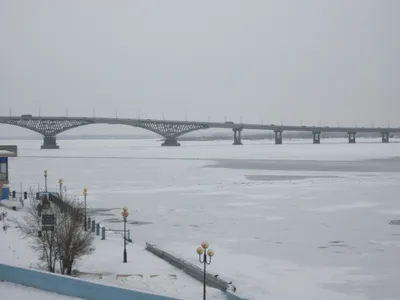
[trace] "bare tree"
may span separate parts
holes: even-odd
[[[3,231],[5,231],[6,232],[9,226],[6,221],[7,217],[7,215],[8,215],[6,210],[5,209],[1,209],[0,212],[0,221],[2,221],[2,227]]]
[[[58,256],[56,245],[54,232],[42,232],[42,227],[41,214],[38,208],[39,202],[32,198],[27,213],[23,215],[21,219],[17,221],[18,227],[23,237],[29,239],[30,245],[34,252],[37,252],[39,256],[39,260],[44,263],[46,267],[49,272],[55,272],[55,267]],[[49,214],[54,214],[55,218],[59,218],[59,211],[56,207],[52,206],[48,211]]]
[[[75,200],[66,200],[64,202],[68,208],[69,216],[64,222],[57,232],[57,243],[60,254],[60,265],[61,273],[64,274],[71,275],[73,267],[78,259],[85,255],[90,254],[94,252],[93,244],[95,237],[93,233],[85,230],[82,224],[82,220],[83,204]]]
[[[75,199],[70,200],[66,198],[63,202],[58,201],[57,204],[51,203],[50,208],[46,210],[46,214],[52,214],[55,218],[54,231],[42,231],[42,222],[41,211],[38,200],[31,196],[31,202],[28,211],[18,223],[20,231],[24,237],[29,239],[31,248],[39,254],[39,260],[43,263],[49,272],[56,272],[56,265],[59,261],[61,274],[71,274],[73,266],[79,258],[94,251],[93,244],[95,238],[93,233],[84,231],[81,219],[82,205]]]

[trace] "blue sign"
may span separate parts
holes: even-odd
[[[8,162],[8,158],[6,157],[0,157],[0,163],[7,163]]]

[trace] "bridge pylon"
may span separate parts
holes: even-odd
[[[44,136],[43,141],[43,146],[42,144],[41,149],[59,149],[59,145],[57,145],[56,141],[56,137],[54,136]]]
[[[389,143],[389,133],[387,132],[383,132],[381,133],[382,137],[382,143]]]
[[[282,144],[283,140],[283,134],[282,134],[283,132],[279,130],[274,131],[275,133],[275,144]]]
[[[356,142],[356,132],[349,132],[348,135],[348,139],[350,144],[355,144]]]
[[[320,144],[320,134],[322,133],[318,132],[314,132],[312,133],[313,135],[313,144]]]
[[[241,135],[242,129],[240,128],[234,128],[232,129],[234,133],[234,140],[233,145],[242,145],[241,139]]]
[[[180,144],[175,138],[171,137],[167,137],[161,145],[164,146],[180,146]]]

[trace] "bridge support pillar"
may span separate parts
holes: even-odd
[[[382,143],[389,143],[389,133],[387,132],[383,132],[382,135]]]
[[[355,144],[356,142],[356,133],[354,132],[349,132],[348,135],[348,139],[350,144]]]
[[[44,136],[43,142],[43,146],[42,144],[41,149],[59,149],[59,147],[56,143],[56,137],[54,136]]]
[[[320,134],[322,133],[318,132],[314,132],[312,133],[313,135],[313,144],[320,144]]]
[[[232,129],[234,133],[234,140],[233,145],[242,145],[241,138],[241,134],[242,130],[240,127],[239,129],[235,128],[233,129]]]
[[[282,131],[275,131],[275,144],[282,144],[283,140],[283,138]]]
[[[176,139],[172,137],[167,137],[163,143],[162,142],[162,146],[180,146],[180,142],[179,144]]]

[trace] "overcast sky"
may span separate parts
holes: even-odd
[[[215,1],[90,0],[47,1],[37,0],[0,0],[0,115],[8,115],[11,107],[13,115],[25,113],[48,115],[65,115],[68,108],[69,116],[92,116],[95,108],[95,116],[109,116],[132,117],[159,118],[184,119],[202,120],[223,121],[226,115],[227,120],[252,122],[300,124],[302,119],[304,124],[349,125],[383,125],[400,126],[400,0],[305,0]]]

